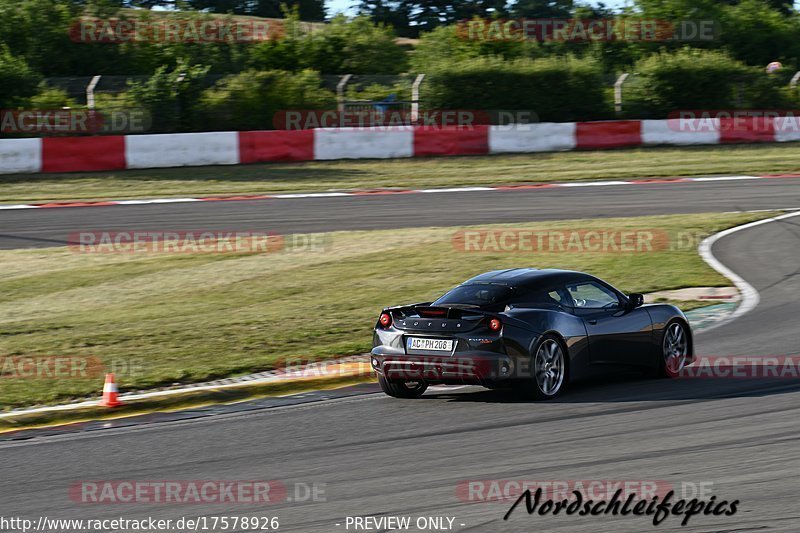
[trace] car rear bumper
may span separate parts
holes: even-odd
[[[503,354],[485,353],[456,354],[452,356],[431,356],[381,353],[380,347],[372,350],[371,363],[374,370],[389,379],[414,381],[421,380],[432,383],[455,384],[481,384],[511,379],[515,373],[515,366],[511,357]]]

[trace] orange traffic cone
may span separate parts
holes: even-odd
[[[107,407],[116,407],[124,404],[118,400],[118,389],[113,372],[106,374],[102,400],[100,401],[99,405]]]

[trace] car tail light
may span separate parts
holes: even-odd
[[[495,332],[499,331],[502,327],[502,324],[499,319],[495,318],[494,318],[489,321],[489,322],[488,326],[490,330]]]
[[[383,327],[389,327],[392,323],[392,318],[390,314],[385,312],[380,315],[379,322]]]

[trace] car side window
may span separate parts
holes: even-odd
[[[567,290],[573,302],[573,306],[577,308],[594,309],[610,308],[618,306],[620,303],[618,297],[614,292],[598,283],[591,281],[585,281],[566,285]]]
[[[535,305],[540,304],[556,306],[564,306],[566,302],[558,290],[550,290],[546,288],[538,288],[536,289],[528,289],[518,290],[511,302],[511,303],[521,305]],[[566,305],[572,306],[571,302]]]
[[[574,303],[569,299],[562,289],[554,289],[547,292],[548,297],[556,302],[563,307],[573,307]]]

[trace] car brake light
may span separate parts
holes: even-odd
[[[388,313],[382,313],[380,316],[379,320],[380,324],[384,327],[389,327],[392,323],[392,318],[390,314]]]
[[[496,332],[500,330],[502,326],[502,325],[499,319],[494,318],[489,321],[489,325],[488,325],[490,330]]]

